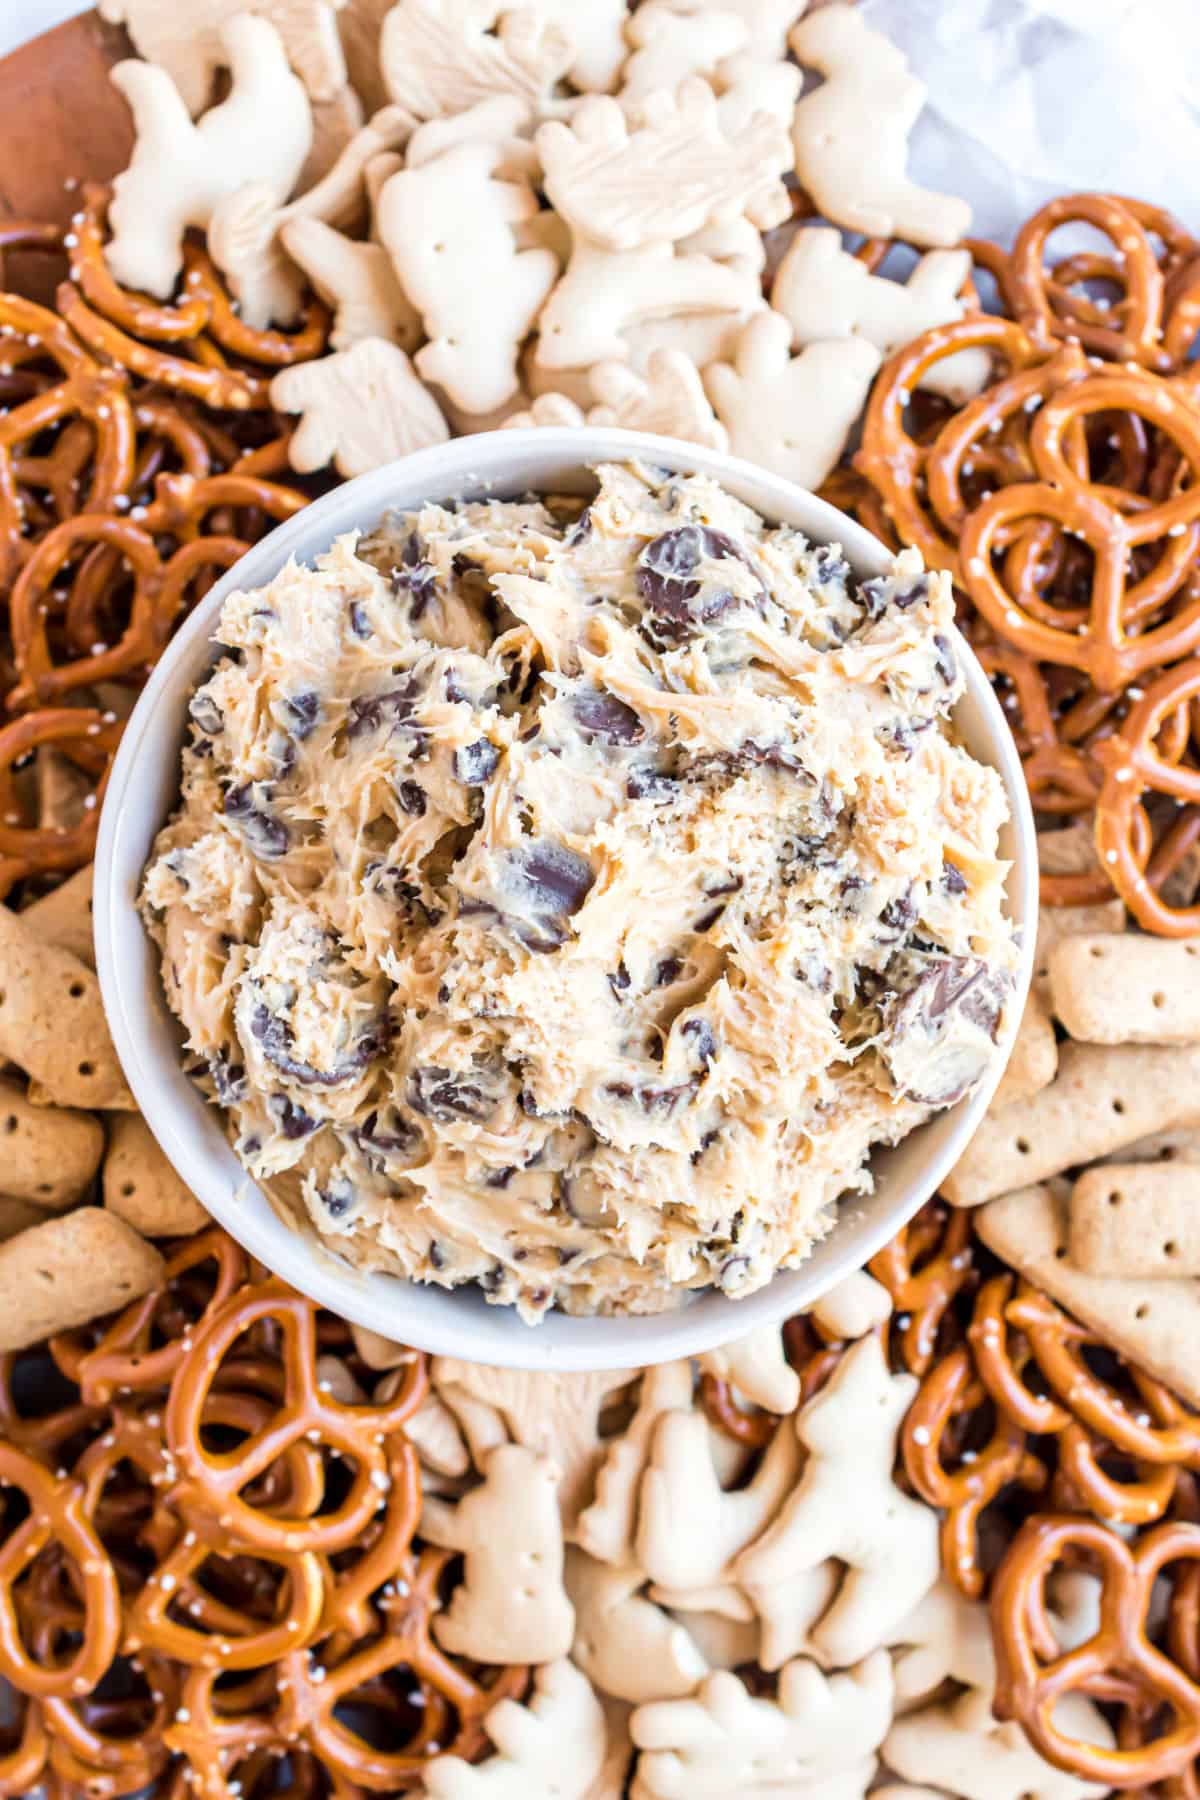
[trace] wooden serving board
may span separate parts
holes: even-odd
[[[133,138],[131,119],[124,100],[107,78],[112,65],[132,50],[123,30],[106,25],[93,11],[68,21],[0,60],[0,218],[27,218],[65,223],[78,204],[70,184],[86,179],[107,180],[127,164]],[[37,283],[34,259],[14,259],[13,280],[27,293]]]

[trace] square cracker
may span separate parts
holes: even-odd
[[[1069,1205],[1069,1243],[1071,1263],[1085,1274],[1117,1278],[1200,1278],[1200,1206],[1196,1205],[1200,1172],[1180,1161],[1105,1163],[1083,1172],[1074,1184]]]
[[[1020,1272],[1121,1353],[1175,1390],[1194,1406],[1200,1406],[1200,1363],[1195,1354],[1200,1337],[1200,1281],[1189,1279],[1116,1279],[1088,1275],[1074,1268],[1068,1259],[1068,1202],[1057,1198],[1044,1186],[1035,1186],[1004,1195],[982,1209],[975,1224],[981,1240],[1001,1259]]]

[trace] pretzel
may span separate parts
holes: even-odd
[[[763,1448],[771,1441],[778,1423],[774,1415],[762,1411],[746,1412],[737,1403],[732,1388],[728,1382],[706,1372],[700,1378],[700,1401],[709,1420],[735,1442],[757,1449]]]
[[[14,1695],[18,1716],[16,1729],[7,1728],[0,1733],[0,1795],[22,1797],[36,1790],[46,1764],[48,1744],[39,1701]]]
[[[15,882],[34,872],[68,872],[87,863],[94,850],[101,803],[111,763],[122,731],[121,723],[91,709],[63,707],[32,713],[0,726],[0,892],[7,893]],[[23,824],[24,809],[14,783],[16,766],[39,746],[71,746],[98,779],[91,807],[85,807],[78,825],[68,828]]]
[[[0,1673],[27,1695],[40,1699],[85,1694],[100,1680],[116,1652],[120,1629],[120,1599],[113,1567],[82,1511],[82,1490],[77,1483],[61,1481],[32,1456],[12,1444],[0,1441],[0,1481],[23,1490],[30,1504],[30,1514],[0,1545]],[[60,1545],[78,1568],[83,1588],[82,1638],[68,1662],[58,1663],[31,1656],[23,1640],[14,1602],[14,1587],[51,1544]]]
[[[936,1364],[925,1377],[905,1419],[900,1437],[904,1470],[917,1494],[942,1511],[942,1567],[962,1593],[972,1600],[979,1597],[985,1585],[978,1540],[981,1514],[1013,1483],[1033,1492],[1046,1486],[1047,1474],[1041,1462],[1026,1448],[1026,1434],[998,1409],[989,1439],[980,1447],[975,1446],[975,1434],[969,1434],[972,1449],[953,1471],[946,1468],[947,1450],[953,1455],[953,1441],[966,1435],[962,1428],[986,1401],[986,1391],[976,1378],[968,1349],[960,1345]]]
[[[1121,727],[1095,751],[1105,773],[1096,813],[1096,844],[1102,864],[1117,891],[1145,929],[1169,937],[1191,936],[1200,930],[1200,906],[1171,907],[1155,889],[1154,874],[1162,875],[1172,847],[1178,849],[1181,826],[1194,835],[1200,795],[1200,771],[1179,761],[1167,761],[1156,744],[1163,721],[1184,705],[1193,709],[1200,695],[1200,662],[1194,658],[1161,676],[1133,706]],[[1175,844],[1148,864],[1137,853],[1134,837],[1146,792],[1166,795],[1189,810],[1175,822]]]
[[[911,1373],[922,1375],[931,1367],[943,1323],[955,1298],[973,1279],[970,1221],[964,1213],[933,1200],[868,1263],[869,1271],[889,1290],[896,1310],[892,1328],[899,1331],[901,1362]]]
[[[188,340],[199,336],[209,321],[209,310],[204,296],[186,291],[177,303],[165,304],[121,287],[110,274],[104,255],[104,230],[111,190],[103,184],[87,182],[82,189],[83,206],[71,219],[72,247],[70,274],[87,301],[100,313],[133,337],[154,342]]]
[[[192,1351],[173,1381],[166,1417],[167,1439],[183,1475],[171,1498],[180,1511],[203,1524],[211,1513],[220,1516],[223,1530],[235,1529],[246,1544],[262,1551],[332,1551],[349,1547],[380,1508],[388,1479],[382,1443],[385,1434],[401,1429],[423,1399],[429,1383],[423,1357],[408,1363],[397,1398],[380,1406],[344,1406],[321,1391],[315,1373],[317,1307],[275,1280],[241,1290],[207,1319],[192,1336]],[[201,1437],[205,1404],[224,1356],[249,1327],[269,1319],[282,1333],[284,1356],[284,1399],[268,1424],[229,1454],[206,1450]],[[338,1506],[316,1518],[282,1517],[252,1506],[241,1491],[292,1445],[313,1434],[355,1466],[349,1490]]]
[[[1177,1561],[1200,1564],[1200,1526],[1177,1520],[1157,1525],[1131,1549],[1115,1533],[1094,1521],[1067,1514],[1032,1518],[1018,1532],[995,1574],[991,1600],[997,1667],[996,1715],[1018,1720],[1037,1750],[1055,1765],[1111,1788],[1147,1785],[1181,1773],[1200,1752],[1200,1685],[1152,1644],[1146,1633],[1153,1586],[1161,1571]],[[1174,1723],[1151,1741],[1136,1748],[1109,1749],[1070,1738],[1054,1722],[1055,1705],[1065,1693],[1091,1690],[1114,1677],[1135,1680],[1148,1705],[1170,1707]],[[1051,1570],[1067,1556],[1084,1556],[1102,1577],[1101,1618],[1097,1634],[1066,1653],[1036,1625],[1045,1608],[1045,1585]]]
[[[229,366],[220,350],[201,339],[192,340],[197,360],[189,360],[141,342],[87,305],[79,289],[69,282],[60,283],[56,298],[57,311],[84,345],[120,369],[195,399],[217,410],[262,410],[270,406],[268,380]]]
[[[155,502],[137,519],[89,513],[63,522],[46,535],[23,568],[11,598],[11,627],[20,680],[9,696],[8,705],[17,710],[56,699],[83,686],[144,671],[157,660],[197,578],[207,570],[230,568],[248,548],[244,540],[228,534],[203,534],[202,524],[215,508],[254,507],[276,520],[290,517],[306,503],[294,490],[276,486],[249,476],[228,474],[203,477],[162,475],[157,480]],[[51,649],[46,602],[62,569],[87,547],[103,547],[133,570],[134,590],[127,624],[116,644],[64,662],[56,662]],[[69,627],[78,642],[83,618],[97,630],[93,607],[77,599],[68,609]],[[184,540],[164,559],[158,544],[167,533]]]
[[[48,1699],[42,1702],[43,1719],[49,1734],[49,1766],[65,1781],[94,1794],[127,1795],[143,1790],[156,1780],[167,1762],[168,1753],[161,1734],[176,1705],[177,1684],[170,1668],[158,1659],[147,1659],[140,1671],[146,1701],[141,1704],[134,1693],[120,1700],[101,1700],[92,1695],[78,1700]],[[128,1658],[118,1666],[129,1679],[137,1676]]]
[[[1059,1435],[1056,1448],[1058,1462],[1051,1504],[1070,1510],[1087,1510],[1112,1524],[1143,1526],[1165,1517],[1173,1498],[1179,1471],[1175,1466],[1136,1461],[1131,1480],[1107,1472],[1103,1466],[1106,1455],[1114,1455],[1114,1447],[1073,1419]],[[1126,1458],[1115,1452],[1122,1465]]]

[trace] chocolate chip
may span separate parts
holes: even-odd
[[[423,546],[417,534],[413,531],[408,537],[403,548],[400,567],[392,571],[393,594],[398,598],[407,596],[410,604],[410,616],[415,623],[422,617],[436,591],[437,583],[435,570],[425,559]]]
[[[400,781],[397,791],[397,797],[403,811],[410,816],[421,817],[425,815],[427,808],[426,795],[419,783],[410,779]]]
[[[261,1046],[263,1055],[281,1074],[303,1086],[332,1088],[357,1079],[386,1048],[390,1038],[390,1024],[386,1017],[378,1015],[365,1021],[358,1032],[352,1053],[327,1072],[295,1056],[293,1032],[287,1022],[259,999],[251,1015],[250,1030]]]
[[[565,921],[579,911],[594,882],[594,873],[586,859],[565,846],[550,840],[540,840],[509,852],[508,869],[520,888],[524,915],[513,925],[522,941],[533,950],[554,950],[566,940]]]
[[[374,695],[360,696],[351,700],[348,712],[347,735],[352,742],[386,726],[394,728],[408,721],[414,713],[413,688],[411,684]]]
[[[648,767],[631,769],[626,781],[626,795],[630,800],[649,799],[658,804],[668,803],[676,798],[681,786],[677,778]]]
[[[935,670],[946,686],[950,687],[956,682],[958,675],[958,664],[951,641],[943,633],[934,634],[933,642],[938,653],[935,664]]]
[[[293,1141],[303,1140],[319,1129],[319,1122],[284,1094],[277,1093],[269,1096],[267,1106],[286,1140]]]
[[[628,970],[623,960],[619,963],[616,972],[609,973],[607,978],[614,997],[619,1001],[631,986],[631,978]]]
[[[373,635],[373,626],[365,607],[358,601],[350,603],[349,616],[351,629],[354,635],[363,641]]]
[[[463,1075],[438,1066],[427,1066],[414,1069],[408,1083],[409,1102],[415,1111],[439,1123],[450,1124],[466,1119],[480,1122],[490,1117],[495,1109],[495,1098],[483,1085]]]
[[[586,506],[567,534],[565,541],[567,547],[574,547],[591,537],[593,530],[593,524],[591,506]]]
[[[331,1218],[343,1218],[350,1212],[357,1200],[357,1192],[353,1185],[346,1177],[340,1175],[332,1178],[325,1188],[318,1189],[319,1197],[327,1210]]]
[[[289,834],[286,826],[280,819],[257,803],[256,789],[260,784],[246,783],[227,789],[223,799],[223,815],[235,823],[251,854],[263,860],[277,860],[285,855],[289,847]]]
[[[663,987],[673,984],[678,978],[682,970],[682,963],[676,957],[669,957],[659,962],[655,970],[654,983],[655,987]]]
[[[304,690],[283,698],[283,706],[295,738],[302,740],[308,737],[315,728],[321,713],[321,696],[314,690]]]
[[[499,751],[488,739],[483,738],[456,751],[454,758],[455,773],[459,781],[469,786],[484,786],[495,770],[499,760]]]
[[[218,1100],[221,1105],[229,1107],[239,1103],[247,1097],[248,1090],[244,1064],[229,1062],[220,1052],[213,1052],[208,1058],[206,1065]]]
[[[575,724],[585,736],[614,744],[635,744],[644,737],[644,729],[636,711],[617,697],[600,690],[581,688],[571,696],[570,709]]]
[[[715,580],[704,583],[694,572],[704,564],[729,560],[751,568],[744,550],[727,535],[707,527],[691,525],[665,532],[646,545],[639,557],[635,580],[637,591],[647,611],[646,636],[661,647],[673,647],[684,643],[742,603],[736,594]]]
[[[965,877],[957,866],[950,862],[944,860],[941,881],[942,888],[949,896],[958,896],[967,892],[968,884]]]
[[[201,732],[211,736],[221,735],[224,728],[224,719],[222,711],[212,696],[203,687],[193,695],[189,703],[189,716]]]
[[[716,1037],[709,1023],[701,1018],[695,1017],[686,1021],[681,1029],[681,1036],[689,1042],[689,1047],[697,1059],[706,1065],[716,1058],[718,1048]]]

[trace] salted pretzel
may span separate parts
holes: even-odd
[[[975,1433],[969,1433],[969,1455],[955,1449],[953,1440],[968,1441],[967,1427],[982,1413],[988,1393],[975,1375],[969,1350],[961,1344],[936,1363],[924,1378],[900,1432],[903,1468],[917,1494],[943,1513],[941,1532],[942,1568],[962,1594],[973,1600],[983,1592],[985,1578],[980,1555],[979,1535],[981,1515],[1013,1484],[1035,1493],[1047,1485],[1047,1472],[1041,1461],[1027,1448],[1026,1432],[995,1408],[986,1441],[979,1445]]]
[[[748,1412],[739,1405],[730,1384],[706,1371],[700,1378],[700,1400],[709,1421],[734,1441],[752,1448],[762,1448],[771,1441],[778,1423],[774,1415],[762,1411]]]
[[[903,1368],[922,1376],[931,1366],[942,1329],[956,1296],[974,1279],[969,1216],[936,1200],[930,1203],[869,1262],[870,1272],[889,1290],[895,1311],[890,1328]]]
[[[1017,1720],[1040,1753],[1054,1765],[1109,1787],[1137,1787],[1178,1775],[1200,1755],[1200,1684],[1149,1640],[1147,1626],[1155,1581],[1171,1566],[1200,1564],[1200,1526],[1177,1520],[1157,1525],[1131,1548],[1112,1529],[1087,1518],[1067,1514],[1034,1517],[1021,1526],[994,1576],[991,1603],[997,1666],[996,1715]],[[1114,1680],[1135,1684],[1146,1707],[1169,1709],[1169,1726],[1138,1748],[1105,1748],[1070,1737],[1053,1717],[1059,1700],[1068,1692],[1097,1692],[1097,1685]],[[1102,1584],[1099,1631],[1078,1647],[1064,1652],[1039,1624],[1045,1618],[1045,1585],[1052,1570],[1067,1557],[1082,1559],[1099,1574]]]
[[[1200,932],[1200,906],[1171,907],[1156,890],[1154,874],[1162,874],[1172,848],[1178,849],[1181,826],[1194,836],[1200,816],[1200,767],[1164,758],[1157,742],[1163,721],[1185,704],[1191,708],[1200,696],[1200,659],[1193,658],[1161,676],[1133,706],[1120,728],[1096,750],[1105,773],[1096,813],[1096,844],[1101,863],[1116,889],[1145,930],[1172,937],[1188,937]],[[1135,835],[1146,794],[1166,795],[1186,811],[1175,821],[1175,840],[1155,862],[1138,857]]]
[[[101,804],[111,762],[121,735],[121,721],[89,708],[59,707],[32,713],[0,725],[0,892],[6,894],[15,882],[34,872],[68,872],[86,864],[93,854]],[[85,806],[78,825],[68,828],[24,823],[24,807],[16,789],[16,767],[40,746],[67,747],[92,770],[96,783],[91,806]]]
[[[387,1434],[401,1429],[425,1396],[429,1379],[423,1357],[408,1363],[397,1397],[379,1406],[344,1405],[322,1390],[315,1373],[317,1306],[273,1279],[238,1292],[195,1330],[191,1352],[174,1377],[166,1412],[167,1441],[182,1473],[171,1502],[201,1529],[214,1514],[249,1546],[271,1552],[329,1552],[350,1547],[383,1504],[388,1480],[383,1441]],[[269,1320],[282,1334],[284,1395],[270,1422],[231,1452],[212,1452],[203,1443],[204,1408],[225,1357],[251,1326]],[[315,1517],[278,1515],[248,1503],[243,1491],[292,1445],[304,1438],[317,1439],[354,1467],[349,1490],[337,1505]]]
[[[39,1701],[18,1694],[11,1696],[13,1716],[7,1726],[0,1729],[0,1795],[24,1798],[36,1790],[46,1765],[48,1742]]]

